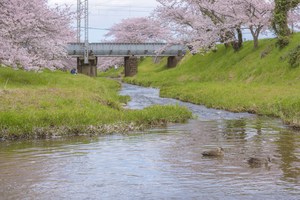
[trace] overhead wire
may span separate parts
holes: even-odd
[[[119,7],[117,8],[121,7],[122,8],[127,7],[142,8],[155,8],[157,7],[152,7],[140,6],[136,6],[126,5],[120,6],[106,5],[102,5],[102,7]],[[97,6],[101,6],[99,5],[94,5]]]
[[[128,12],[126,11],[135,12],[149,12],[151,11],[146,11],[132,10],[116,10],[102,9],[98,9],[99,12],[99,10],[108,11],[122,11],[126,12],[124,11]]]

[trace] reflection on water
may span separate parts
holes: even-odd
[[[300,151],[299,144],[299,132],[293,132],[284,127],[278,119],[257,116],[245,113],[238,114],[206,108],[202,106],[179,102],[172,99],[162,99],[158,97],[158,90],[125,85],[122,94],[132,94],[132,102],[128,105],[138,109],[144,105],[176,103],[186,106],[200,117],[196,120],[192,120],[184,124],[174,124],[131,135],[117,135],[101,137],[79,137],[44,140],[5,142],[0,142],[0,199],[148,199],[293,199],[298,199],[300,193],[299,178],[300,173],[299,166]],[[272,157],[272,163],[265,165],[252,165],[246,162],[252,156]],[[202,157],[201,152],[208,150],[215,149],[221,145],[226,151],[223,157]]]

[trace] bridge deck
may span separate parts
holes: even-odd
[[[186,54],[187,50],[183,45],[175,45],[169,48],[162,53],[157,55],[155,51],[161,48],[167,44],[164,43],[89,43],[89,55],[100,57],[124,57],[133,55],[136,56],[175,56],[179,55]],[[84,43],[70,43],[67,49],[68,53],[71,57],[78,57],[84,55]]]

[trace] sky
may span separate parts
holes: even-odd
[[[155,0],[89,0],[89,43],[96,42],[100,42],[105,39],[104,34],[108,33],[107,29],[111,27],[116,23],[120,23],[121,19],[125,19],[135,17],[142,17],[149,16],[150,12],[155,9],[158,4]],[[72,5],[72,9],[77,10],[77,0],[48,0],[48,5],[52,6],[56,4],[61,5],[65,4]],[[82,33],[81,40],[84,40],[84,33],[82,28]],[[74,20],[74,25],[75,29],[77,26],[77,21]],[[84,27],[84,20],[81,21],[81,26]]]
[[[154,10],[160,4],[155,0],[88,0],[89,6],[89,43],[97,42],[101,42],[101,40],[107,39],[109,40],[111,38],[105,38],[104,34],[108,33],[107,29],[111,27],[116,23],[120,23],[122,19],[137,17],[144,17],[149,16],[150,12]],[[61,5],[65,4],[72,5],[72,9],[75,11],[77,8],[77,0],[48,0],[49,5],[53,6],[56,4]],[[253,40],[252,36],[249,30],[243,31],[243,37],[247,40]],[[273,33],[266,36],[260,34],[259,39],[266,38],[274,37]],[[74,20],[73,28],[77,28],[77,21]],[[84,41],[84,33],[82,28],[82,33],[81,40]],[[84,27],[84,22],[82,19],[81,23],[81,27]]]

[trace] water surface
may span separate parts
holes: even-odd
[[[212,109],[208,109],[203,106],[180,102],[172,99],[158,97],[159,90],[155,89],[123,84],[122,95],[130,95],[132,100],[129,104],[130,109],[141,109],[147,105],[177,103],[188,108],[200,117],[183,124],[171,124],[166,127],[160,127],[133,134],[95,137],[67,137],[45,140],[6,142],[0,142],[0,199],[242,199],[299,199],[300,189],[299,179],[300,153],[299,144],[300,140],[299,133],[290,130],[282,124],[280,120],[246,113],[233,113]],[[268,165],[254,166],[248,164],[247,159],[251,156],[270,156],[274,162]],[[215,149],[221,145],[226,151],[225,156],[218,158],[203,157],[201,153],[206,150]]]

